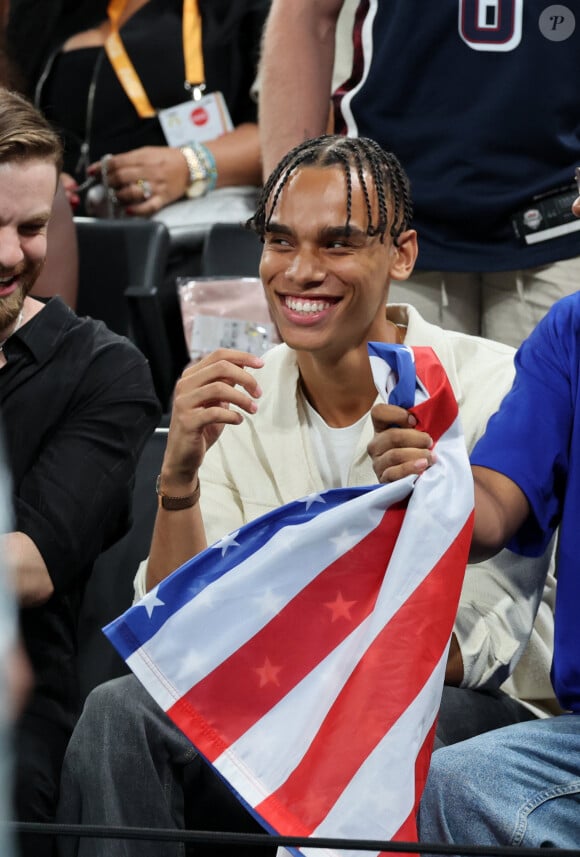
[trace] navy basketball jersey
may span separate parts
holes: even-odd
[[[580,161],[580,6],[572,0],[560,5],[541,0],[360,0],[353,30],[354,53],[352,75],[334,94],[337,132],[371,137],[399,157],[410,176],[420,242],[419,269],[485,271],[529,268],[580,254],[580,231],[576,231],[528,244],[516,236],[511,222],[516,212],[534,205],[535,198],[573,184],[574,168]]]

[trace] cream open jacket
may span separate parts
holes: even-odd
[[[263,394],[258,404],[258,412],[238,426],[226,428],[217,443],[208,451],[201,470],[201,507],[209,544],[271,509],[324,488],[310,441],[307,421],[298,388],[298,371],[294,351],[281,344],[267,354],[264,368],[258,371]],[[464,686],[499,686],[541,715],[558,711],[549,676],[553,641],[553,607],[555,587],[550,554],[538,559],[521,558],[505,550],[494,559],[468,567],[455,626],[464,664]],[[424,321],[417,311],[406,305],[389,305],[389,319],[407,325],[406,345],[431,346],[444,366],[457,400],[467,447],[470,452],[513,381],[513,348],[483,339],[445,330]],[[362,485],[377,482],[366,449],[373,434],[370,416],[350,466],[348,485]],[[136,599],[145,594],[146,561],[140,567],[135,580]]]

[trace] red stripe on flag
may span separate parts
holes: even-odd
[[[422,347],[414,349],[417,376],[425,387],[431,398],[409,409],[417,419],[417,430],[425,431],[431,436],[435,444],[452,425],[458,413],[457,404],[453,391],[442,366],[431,348]]]
[[[418,694],[431,674],[450,638],[469,549],[473,515],[468,520],[446,553],[379,634],[364,655],[332,706],[301,762],[282,786],[255,809],[281,833],[289,835],[296,829],[296,818],[300,820],[300,836],[305,824],[307,834],[311,834],[323,821],[364,761]]]
[[[416,819],[420,801],[424,788],[427,779],[436,732],[437,722],[437,718],[435,718],[432,726],[428,733],[418,754],[415,765],[415,804],[412,816]],[[397,834],[400,841],[402,838]]]
[[[211,762],[276,704],[350,634],[371,613],[405,514],[406,502],[394,504],[385,512],[378,526],[354,547],[321,571],[317,577],[294,598],[258,633],[185,694],[166,712]],[[208,722],[201,735],[196,725],[201,715]]]
[[[415,766],[415,803],[409,815],[397,831],[391,838],[392,841],[403,842],[412,842],[417,841],[418,837],[417,832],[417,815],[419,804],[424,788],[428,772],[436,730],[437,720],[435,719],[433,724],[426,737],[417,755]],[[382,855],[391,854],[394,852],[382,852]],[[416,855],[411,855],[411,857],[416,857]]]

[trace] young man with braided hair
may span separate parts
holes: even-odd
[[[580,274],[580,234],[566,215],[574,168],[580,161],[580,121],[576,104],[560,81],[579,77],[580,55],[577,49],[578,16],[575,3],[554,4],[548,0],[442,0],[432,4],[419,0],[272,0],[263,38],[259,82],[259,124],[265,176],[287,149],[327,128],[330,114],[335,131],[352,137],[369,136],[401,158],[412,183],[415,208],[414,224],[421,236],[419,257],[407,290],[395,282],[392,299],[410,300],[426,319],[444,327],[483,336],[518,346],[558,298],[576,291]],[[345,75],[331,80],[339,65]]]
[[[403,280],[412,272],[417,252],[417,234],[409,227],[411,204],[407,179],[397,159],[370,140],[325,136],[301,143],[282,160],[268,180],[252,225],[264,242],[260,273],[270,309],[284,343],[260,358],[238,351],[219,350],[187,369],[177,384],[167,446],[158,484],[160,502],[149,558],[136,575],[136,595],[144,594],[194,554],[254,518],[297,498],[333,487],[374,483],[384,427],[369,364],[366,344],[371,340],[432,346],[445,367],[458,400],[467,444],[471,449],[513,377],[511,348],[459,334],[448,334],[424,321],[410,306],[386,307],[390,279]],[[183,770],[196,761],[194,749],[131,675],[93,690],[69,746],[63,772],[61,821],[169,827],[184,825]],[[551,695],[548,676],[552,613],[548,600],[541,605],[541,623],[531,632],[539,597],[529,598],[527,581],[545,578],[550,553],[525,568],[506,553],[478,571],[477,584],[468,571],[447,671],[447,682],[438,737],[440,744],[493,726],[534,716],[514,696],[527,696],[522,686],[508,688],[513,696],[495,690],[508,676],[533,633],[527,656],[535,671],[532,682],[546,702]],[[159,843],[131,845],[109,842],[107,854],[182,855],[181,846]],[[99,851],[87,838],[72,852],[86,857]],[[199,798],[187,795],[186,805],[195,806]],[[139,793],[132,786],[139,771]],[[485,685],[486,692],[469,689]]]

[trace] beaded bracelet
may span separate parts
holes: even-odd
[[[189,173],[189,184],[184,194],[189,198],[194,198],[204,195],[215,188],[217,180],[217,169],[215,159],[210,150],[202,144],[195,142],[186,146],[182,146],[180,150],[186,161]]]
[[[196,151],[200,160],[203,161],[206,170],[208,182],[208,191],[214,190],[217,182],[217,168],[215,158],[210,149],[201,143],[197,143],[194,150]]]

